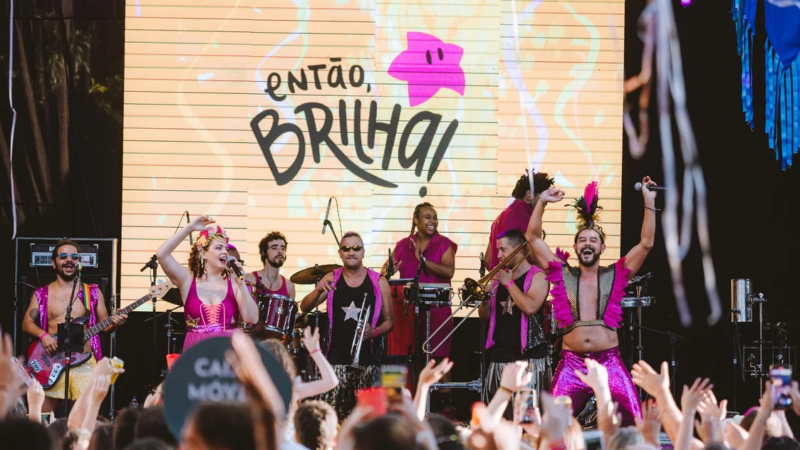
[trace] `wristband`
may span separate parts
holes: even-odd
[[[508,283],[504,285],[504,286],[508,291],[510,286],[515,284],[515,282],[513,280]]]
[[[662,211],[660,210],[662,209],[647,207],[649,206],[645,205],[645,208],[654,212]]]
[[[503,386],[499,386],[498,390],[501,390],[506,392],[510,395],[513,395],[513,391]]]
[[[549,443],[549,449],[552,450],[567,450],[567,447],[564,439],[563,438],[556,441]]]
[[[38,338],[39,341],[41,342],[43,338],[43,337],[48,336],[48,333],[46,331],[42,333]]]
[[[318,348],[314,350],[309,353],[309,356],[313,356],[316,352],[320,352],[321,350],[322,349]]]

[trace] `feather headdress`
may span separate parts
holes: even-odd
[[[605,239],[605,235],[602,229],[598,224],[599,220],[599,210],[603,208],[598,206],[599,196],[599,192],[597,182],[591,182],[586,187],[584,191],[584,195],[575,200],[572,205],[577,213],[578,234],[585,229],[592,229],[597,232]]]

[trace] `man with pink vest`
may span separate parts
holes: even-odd
[[[337,388],[322,395],[322,400],[332,405],[336,411],[340,421],[344,420],[356,405],[356,393],[358,389],[380,385],[380,365],[373,353],[373,339],[386,335],[393,329],[392,304],[389,284],[379,273],[363,266],[363,258],[365,253],[363,241],[358,233],[346,232],[341,240],[339,253],[343,266],[322,278],[316,288],[303,299],[300,306],[303,311],[309,311],[321,304],[326,303],[330,326],[330,336],[328,348],[324,350],[329,363],[333,366],[339,381]],[[369,311],[363,345],[359,357],[359,370],[347,370],[353,360],[351,349],[360,312],[366,314],[368,307]]]
[[[489,323],[486,346],[491,352],[490,363],[486,380],[482,392],[482,400],[487,403],[500,391],[505,395],[511,395],[514,388],[501,385],[501,375],[504,367],[517,361],[525,361],[529,364],[526,370],[532,373],[531,381],[526,388],[540,392],[548,386],[550,378],[547,341],[542,328],[542,306],[548,294],[549,285],[542,270],[525,260],[526,248],[509,257],[514,250],[526,243],[523,233],[514,229],[510,229],[500,236],[497,242],[497,251],[499,263],[505,263],[505,268],[497,273],[492,286],[494,293],[490,300],[482,303],[479,312],[481,320]],[[512,398],[504,415],[509,420],[513,419]]]

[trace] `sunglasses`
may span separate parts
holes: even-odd
[[[349,252],[350,250],[357,251],[355,252],[361,251],[364,247],[360,245],[357,245],[353,246],[344,246],[340,247],[340,250],[344,252]]]
[[[67,257],[71,257],[71,259],[75,260],[79,260],[80,258],[80,254],[76,253],[70,253],[72,254],[64,253],[59,253],[58,256],[61,259],[67,259]]]

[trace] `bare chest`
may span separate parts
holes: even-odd
[[[64,321],[69,303],[69,292],[65,293],[55,293],[51,292],[48,297],[47,314],[48,325]],[[71,317],[76,318],[88,314],[81,300],[76,298],[72,305]]]
[[[580,315],[580,320],[594,320],[597,318],[598,306],[598,298],[599,294],[598,289],[598,281],[596,276],[586,279],[581,278],[579,282],[578,300]]]

